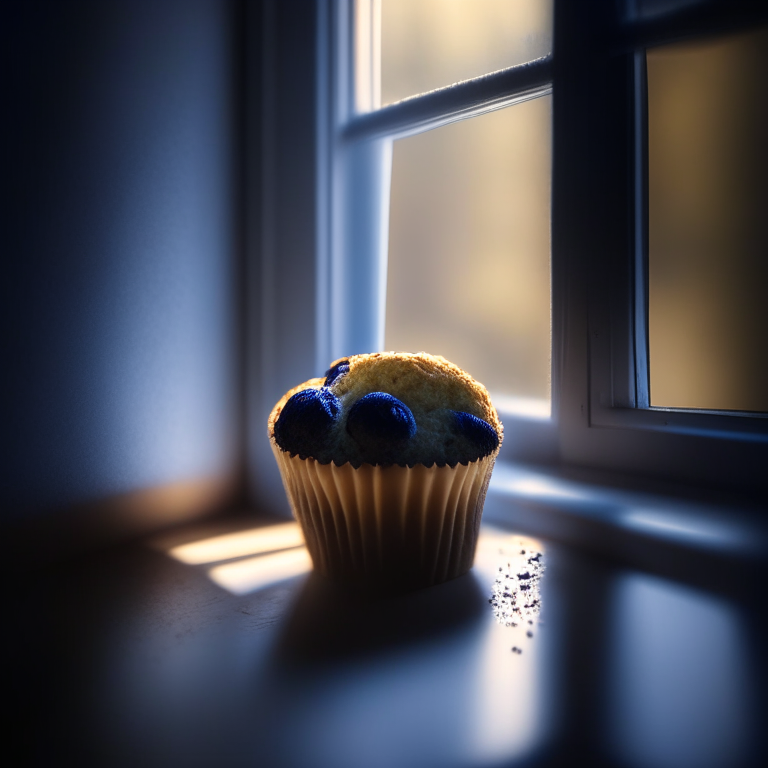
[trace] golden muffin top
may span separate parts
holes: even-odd
[[[497,451],[503,438],[503,428],[485,387],[459,368],[442,357],[422,352],[413,354],[388,352],[357,355],[335,361],[323,377],[312,379],[288,391],[273,409],[268,422],[269,436],[280,449],[303,458],[311,457],[323,464],[351,462],[355,466],[365,463],[403,466],[466,463],[477,460]]]

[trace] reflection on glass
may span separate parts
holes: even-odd
[[[550,382],[550,238],[551,98],[545,97],[394,142],[393,152],[385,338],[385,348],[400,351],[423,351],[440,354],[463,368],[494,393],[539,401],[538,412],[549,412]]]
[[[381,101],[385,105],[403,98],[532,60],[548,54],[551,50],[552,30],[552,0],[381,0]]]
[[[651,405],[671,407],[768,411],[768,357],[766,353],[768,262],[768,92],[768,29],[764,29],[712,42],[674,45],[648,52],[649,178],[649,310]]]
[[[667,768],[690,766],[743,766],[750,749],[748,711],[749,702],[747,650],[743,630],[733,607],[717,599],[663,580],[643,575],[632,575],[625,579],[617,591],[614,668],[610,677],[613,687],[610,714],[612,720],[614,749],[621,765]]]

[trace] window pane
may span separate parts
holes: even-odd
[[[550,382],[550,241],[551,97],[541,98],[394,142],[393,157],[385,340],[386,348],[399,351],[424,351],[443,355],[482,382],[500,399],[497,405],[515,408],[546,416],[549,412]]]
[[[409,96],[525,62],[546,55],[551,51],[552,29],[552,0],[381,0],[381,104],[387,104]]]
[[[653,406],[768,411],[768,213],[768,29],[712,42],[671,46],[648,52],[649,166],[649,309],[651,400]]]

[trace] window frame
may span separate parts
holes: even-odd
[[[644,48],[739,29],[768,21],[768,14],[741,0],[706,0],[646,19],[614,0],[593,0],[588,4],[554,0],[554,55],[362,113],[353,108],[354,0],[321,0],[298,7],[275,0],[263,0],[255,32],[264,44],[248,78],[248,102],[259,105],[247,127],[251,151],[245,241],[249,253],[248,474],[252,494],[263,510],[284,513],[284,493],[264,433],[267,415],[284,391],[310,376],[321,375],[333,358],[383,347],[391,153],[393,140],[549,93],[553,93],[552,264],[552,417],[544,422],[502,412],[506,435],[499,462],[540,464],[557,471],[579,468],[601,471],[605,478],[628,477],[635,488],[665,480],[699,489],[724,489],[730,498],[768,499],[768,417],[648,407],[646,260]]]
[[[559,315],[557,339],[562,362],[560,444],[562,461],[729,491],[741,495],[764,497],[768,486],[768,414],[741,413],[651,407],[649,403],[647,263],[647,136],[645,48],[743,29],[768,20],[768,14],[745,13],[745,3],[704,2],[648,19],[622,15],[621,7],[609,2],[593,3],[588,14],[564,0],[557,0],[555,20],[555,94],[553,215],[553,311]]]

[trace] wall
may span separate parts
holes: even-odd
[[[240,73],[236,3],[211,0],[25,2],[4,4],[0,49],[4,60],[3,175],[7,190],[3,211],[2,329],[4,334],[2,515],[5,523],[42,522],[82,513],[107,521],[112,501],[116,517],[141,516],[140,528],[180,519],[218,504],[231,489],[237,458],[236,410],[238,397],[236,272],[238,255],[238,94]]]

